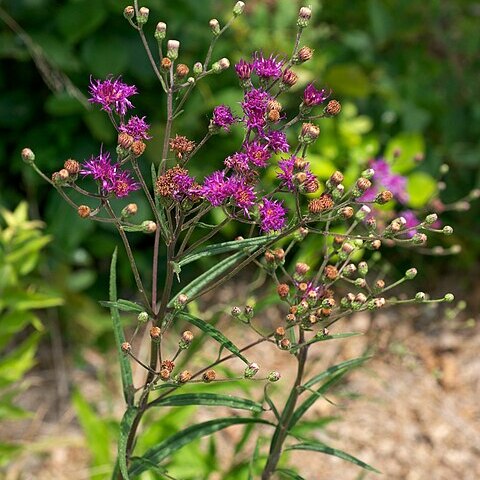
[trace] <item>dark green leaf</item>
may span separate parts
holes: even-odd
[[[129,406],[126,411],[121,421],[120,426],[120,431],[118,443],[118,462],[119,468],[124,480],[129,480],[127,461],[126,454],[127,456],[127,447],[128,439],[133,423],[138,411],[136,407]]]
[[[221,344],[225,348],[234,354],[247,364],[249,364],[249,361],[243,355],[238,348],[229,339],[213,326],[198,318],[192,315],[185,312],[180,312],[179,316],[183,318],[200,329]]]
[[[223,395],[208,393],[190,394],[182,394],[169,396],[156,400],[151,403],[152,406],[176,406],[195,405],[218,406],[228,406],[226,407],[248,410],[254,412],[259,412],[263,410],[262,405],[259,403],[251,400],[233,396],[231,395]]]
[[[367,470],[377,473],[381,473],[380,471],[362,461],[355,457],[341,450],[336,449],[328,446],[320,442],[310,442],[306,443],[302,443],[290,446],[284,450],[303,450],[320,452],[325,454],[332,455],[355,464]]]
[[[169,457],[175,452],[192,441],[228,427],[232,425],[255,423],[260,423],[268,425],[273,425],[269,422],[261,419],[249,418],[238,418],[232,417],[230,418],[221,418],[193,425],[181,431],[165,440],[156,446],[148,450],[141,458],[149,462],[157,464]],[[147,463],[134,460],[129,471],[130,475],[137,475],[148,469]]]
[[[110,306],[111,315],[115,339],[120,363],[123,391],[125,400],[128,405],[133,405],[134,398],[133,387],[133,380],[131,367],[129,359],[121,350],[121,345],[125,342],[125,338],[119,315],[118,307],[114,306]],[[112,258],[111,264],[109,294],[110,302],[117,303],[116,271],[117,253],[117,248],[115,248]]]

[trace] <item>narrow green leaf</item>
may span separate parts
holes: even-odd
[[[260,447],[260,438],[257,438],[254,451],[251,459],[249,463],[249,473],[248,480],[255,480],[254,475],[254,469],[259,457]]]
[[[275,471],[282,474],[285,476],[290,479],[297,480],[306,480],[294,471],[289,469],[281,468],[283,469],[278,469]]]
[[[267,383],[264,388],[264,396],[265,400],[278,421],[280,421],[280,416],[278,411],[274,403],[270,397],[268,393],[268,389],[271,384]]]
[[[232,343],[229,339],[213,326],[198,318],[192,315],[185,312],[180,312],[179,316],[183,318],[200,329],[222,345],[223,347],[227,349],[238,357],[247,364],[251,363],[243,355],[240,351],[237,346]]]
[[[133,405],[134,399],[134,393],[132,372],[130,362],[128,358],[121,350],[121,345],[126,341],[120,319],[118,308],[114,306],[110,306],[111,315],[114,333],[119,359],[121,372],[123,391],[125,400],[128,405]],[[117,303],[116,271],[117,253],[117,248],[115,248],[112,258],[110,273],[110,281],[109,294],[110,302]]]
[[[382,473],[366,463],[351,455],[341,450],[333,448],[324,444],[320,442],[309,442],[307,443],[302,443],[293,445],[286,448],[285,450],[301,450],[314,451],[327,454],[332,455],[355,464],[367,470],[377,473]]]
[[[138,409],[135,407],[129,406],[126,411],[121,421],[120,426],[120,430],[118,444],[118,464],[119,468],[124,480],[129,480],[127,461],[126,454],[127,456],[127,444],[129,435],[135,418],[137,414]]]
[[[244,249],[248,247],[255,247],[260,246],[272,240],[272,236],[264,236],[260,237],[257,237],[240,240],[224,242],[204,247],[183,258],[178,264],[180,267],[204,257]]]
[[[168,306],[172,307],[176,299],[180,293],[186,294],[189,299],[194,296],[210,283],[233,267],[242,259],[246,256],[246,253],[242,251],[235,254],[223,260],[198,277],[181,290],[169,303]],[[254,251],[254,247],[247,248],[249,254]]]
[[[254,412],[259,412],[263,410],[262,405],[259,403],[251,400],[233,396],[208,393],[190,394],[182,394],[169,396],[156,400],[151,403],[152,406],[179,406],[194,405],[217,406],[228,406],[226,407],[248,410]]]
[[[143,462],[138,460],[134,460],[129,471],[130,475],[137,475],[148,469],[148,462],[159,463],[187,444],[199,438],[206,436],[233,425],[255,423],[260,423],[268,425],[273,425],[269,422],[261,419],[249,418],[239,418],[232,417],[228,418],[221,418],[193,425],[181,431],[165,440],[156,446],[148,450],[141,458],[147,462]]]
[[[334,375],[320,387],[317,391],[306,399],[295,411],[291,419],[288,428],[289,432],[298,421],[305,413],[315,402],[318,398],[326,392],[336,383],[347,373],[348,369],[343,369]]]
[[[123,225],[122,228],[125,232],[142,232],[144,229],[145,228],[141,225]]]
[[[129,301],[127,300],[119,299],[115,302],[109,301],[99,301],[100,305],[110,308],[113,307],[121,311],[134,312],[141,312],[145,311],[145,307],[134,302]]]
[[[326,378],[330,377],[337,372],[344,369],[352,369],[357,367],[361,365],[372,357],[370,356],[364,356],[342,362],[329,368],[322,372],[303,384],[301,388],[306,389],[310,388],[320,381]]]
[[[315,335],[315,337],[301,345],[295,345],[289,350],[293,353],[304,345],[309,345],[320,342],[336,339],[341,339],[346,338],[363,335],[363,333],[357,332],[347,332],[343,333],[327,335]]]

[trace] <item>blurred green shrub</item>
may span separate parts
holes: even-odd
[[[0,208],[0,421],[20,419],[30,414],[17,405],[16,397],[28,387],[28,378],[24,378],[36,362],[35,357],[40,337],[44,331],[44,326],[34,310],[55,307],[63,303],[62,299],[45,287],[44,282],[36,274],[42,249],[51,241],[51,237],[41,232],[42,222],[28,220],[26,203],[22,201],[13,212]],[[20,447],[14,444],[0,444],[0,467],[9,461]]]

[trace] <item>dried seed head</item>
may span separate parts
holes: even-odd
[[[282,108],[282,106],[280,102],[277,100],[273,99],[269,101],[267,107],[267,111],[276,110],[279,112],[281,112]]]
[[[84,205],[80,205],[77,210],[78,215],[82,218],[86,218],[90,216],[91,210],[89,206]]]
[[[122,148],[126,150],[130,149],[134,141],[134,138],[128,134],[124,132],[120,132],[117,138],[117,144]]]
[[[319,189],[320,185],[318,179],[315,177],[310,176],[303,182],[302,186],[302,190],[306,192],[307,193],[314,193]]]
[[[278,327],[275,331],[275,338],[278,340],[280,340],[285,336],[286,332],[285,328],[283,327]]]
[[[348,219],[352,217],[354,213],[354,211],[352,207],[348,206],[346,207],[345,207],[340,210],[340,214],[344,219]]]
[[[264,257],[267,263],[274,263],[275,261],[275,256],[272,251],[268,250],[267,250],[264,255]]]
[[[300,262],[295,265],[295,272],[299,275],[303,276],[304,275],[310,270],[310,266],[308,264],[301,262]]]
[[[284,299],[285,298],[288,296],[290,288],[287,284],[279,284],[277,287],[277,292],[280,298]]]
[[[287,323],[294,323],[296,320],[296,316],[292,313],[290,313],[286,315],[286,319]]]
[[[177,134],[175,138],[171,138],[169,142],[170,149],[175,152],[177,157],[180,159],[182,159],[184,155],[192,152],[195,146],[195,142],[191,140],[184,136],[181,136]]]
[[[361,192],[364,192],[370,188],[372,184],[371,185],[371,181],[366,178],[362,177],[357,180],[356,185]]]
[[[163,360],[161,366],[162,369],[166,369],[167,371],[172,372],[174,368],[175,364],[170,360]]]
[[[306,282],[302,282],[298,284],[298,290],[302,293],[306,292],[308,288],[308,284]]]
[[[319,197],[311,200],[308,204],[308,209],[310,213],[315,214],[321,213],[334,207],[335,204],[331,195],[327,193],[324,193]]]
[[[169,370],[165,369],[161,369],[160,372],[160,376],[161,380],[166,381],[170,379],[171,372]]]
[[[155,326],[150,328],[150,336],[153,340],[157,340],[160,338],[161,334],[161,330],[159,327]]]
[[[298,79],[298,75],[290,69],[286,69],[283,73],[281,83],[284,89],[287,89],[293,86],[297,83]]]
[[[308,321],[310,325],[312,325],[316,324],[318,321],[319,320],[317,316],[313,314],[311,314],[310,316],[309,314]]]
[[[333,265],[327,265],[324,270],[324,275],[327,279],[331,280],[335,280],[338,276],[338,269]]]
[[[279,121],[281,117],[279,110],[273,109],[268,112],[268,120],[271,122],[275,123]]]
[[[311,59],[313,55],[313,51],[310,47],[304,46],[298,51],[297,55],[298,63],[303,63]]]
[[[73,159],[69,159],[65,161],[64,165],[64,169],[67,170],[68,174],[72,176],[74,176],[78,174],[80,170],[80,166],[79,162]]]
[[[298,307],[296,305],[292,305],[289,309],[289,313],[295,315],[297,312],[298,311]]]
[[[131,351],[131,347],[130,343],[126,342],[124,342],[121,344],[121,348],[122,352],[127,353]]]
[[[68,171],[64,168],[57,172],[58,176],[57,178],[60,182],[64,182],[68,181],[70,176]]]
[[[130,150],[131,150],[135,157],[139,157],[144,153],[146,146],[146,145],[142,140],[137,140],[132,143]]]
[[[283,350],[289,350],[291,347],[291,343],[289,339],[285,338],[283,338],[279,343],[280,348]]]
[[[273,252],[277,261],[281,262],[283,261],[285,257],[285,253],[283,249],[279,248],[277,250],[276,248]]]
[[[330,177],[329,180],[331,184],[337,186],[342,183],[344,179],[344,175],[339,171],[335,171]]]
[[[335,116],[339,114],[341,110],[341,105],[339,101],[332,99],[334,100],[330,100],[324,110],[324,113],[329,116]]]
[[[211,369],[203,373],[203,374],[202,378],[205,383],[209,383],[215,380],[216,378],[216,374],[215,370]]]
[[[185,383],[192,379],[192,374],[187,370],[183,370],[178,376],[178,381],[181,383]]]

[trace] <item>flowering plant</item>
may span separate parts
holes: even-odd
[[[180,43],[169,39],[164,49],[167,25],[159,21],[154,35],[159,47],[158,63],[154,58],[143,31],[150,12],[136,3],[124,9],[124,15],[141,38],[155,74],[165,94],[167,115],[159,162],[150,166],[151,181],[142,172],[141,158],[151,137],[145,116],[130,115],[138,88],[112,76],[90,80],[90,102],[105,111],[118,134],[116,157],[102,147],[100,153],[81,163],[70,158],[50,179],[37,166],[33,152],[25,147],[21,156],[85,219],[115,225],[125,249],[139,294],[134,300],[117,299],[116,271],[117,251],[112,254],[109,300],[102,303],[110,308],[118,351],[126,410],[120,425],[117,462],[112,478],[130,479],[150,469],[168,478],[174,478],[161,468],[165,460],[188,442],[233,425],[263,425],[271,429],[270,446],[260,478],[267,480],[277,471],[290,478],[301,478],[295,471],[278,467],[282,452],[289,450],[309,450],[335,455],[369,470],[376,470],[357,458],[312,439],[296,436],[292,430],[316,400],[349,370],[366,362],[366,357],[349,360],[306,379],[308,351],[320,342],[355,335],[355,333],[330,333],[333,324],[354,312],[379,309],[391,304],[453,301],[452,294],[433,300],[421,292],[409,299],[387,298],[387,291],[416,276],[415,268],[408,269],[403,278],[391,284],[369,274],[369,252],[378,250],[383,242],[420,247],[427,241],[426,230],[450,234],[452,228],[434,229],[435,213],[410,226],[402,215],[379,229],[372,214],[372,205],[382,205],[401,195],[402,185],[386,175],[378,177],[381,165],[365,170],[350,189],[345,187],[342,173],[336,170],[322,186],[311,170],[308,158],[309,147],[321,135],[316,121],[338,116],[342,107],[329,90],[310,83],[303,89],[297,114],[288,119],[280,100],[299,80],[293,68],[311,59],[313,50],[299,43],[312,15],[310,7],[300,8],[294,45],[291,56],[268,55],[258,52],[234,65],[243,94],[240,116],[225,104],[214,108],[204,137],[197,142],[172,131],[193,89],[203,78],[226,70],[231,64],[226,58],[210,63],[216,42],[236,17],[243,13],[244,2],[235,3],[232,19],[222,28],[216,19],[211,19],[212,41],[204,62],[189,66],[178,62]],[[230,314],[259,337],[241,348],[190,308],[195,300],[222,285],[249,265],[255,265],[272,280],[285,316],[271,332],[260,328],[252,306],[233,307]],[[183,405],[226,406],[255,413],[251,416],[219,418],[194,424],[153,446],[139,457],[134,454],[140,424],[146,412],[155,407]],[[297,365],[296,377],[283,407],[275,404],[268,394],[268,385],[281,379],[277,370],[260,375],[260,366],[246,357],[248,350],[267,342],[288,353]],[[193,178],[188,167],[200,154],[203,145],[220,132],[227,134],[233,129],[243,129],[243,142],[225,159],[223,169],[205,172],[205,178]],[[209,384],[229,379],[219,377],[217,366],[233,358],[246,363],[241,375],[245,381],[265,382],[262,401],[209,392]],[[195,371],[177,368],[179,356],[192,345],[195,334],[185,328],[174,351],[169,351],[177,324],[199,330],[221,344],[217,358]],[[318,249],[321,260],[315,271],[307,263],[297,263],[291,268],[285,258],[309,235],[318,235]],[[127,233],[152,234],[152,268],[146,272],[138,267]],[[189,283],[183,282],[185,266],[200,259],[218,255],[227,256]],[[151,209],[151,218],[136,222],[137,204],[121,204],[135,190],[142,190]],[[245,225],[246,236],[215,243],[214,238],[232,221]],[[141,358],[136,333],[142,328],[149,328],[150,346],[148,359]],[[278,160],[275,188],[266,191],[262,181],[263,171]],[[138,326],[128,341],[120,317],[120,311],[137,317]],[[131,361],[145,369],[145,379],[139,386],[133,383]],[[177,393],[196,383],[205,383],[205,393]],[[214,224],[205,222],[215,208],[223,213],[223,220]],[[68,193],[71,189],[84,196],[85,204],[77,205]],[[159,280],[160,262],[164,262],[165,278]],[[298,442],[284,446],[289,437]]]

